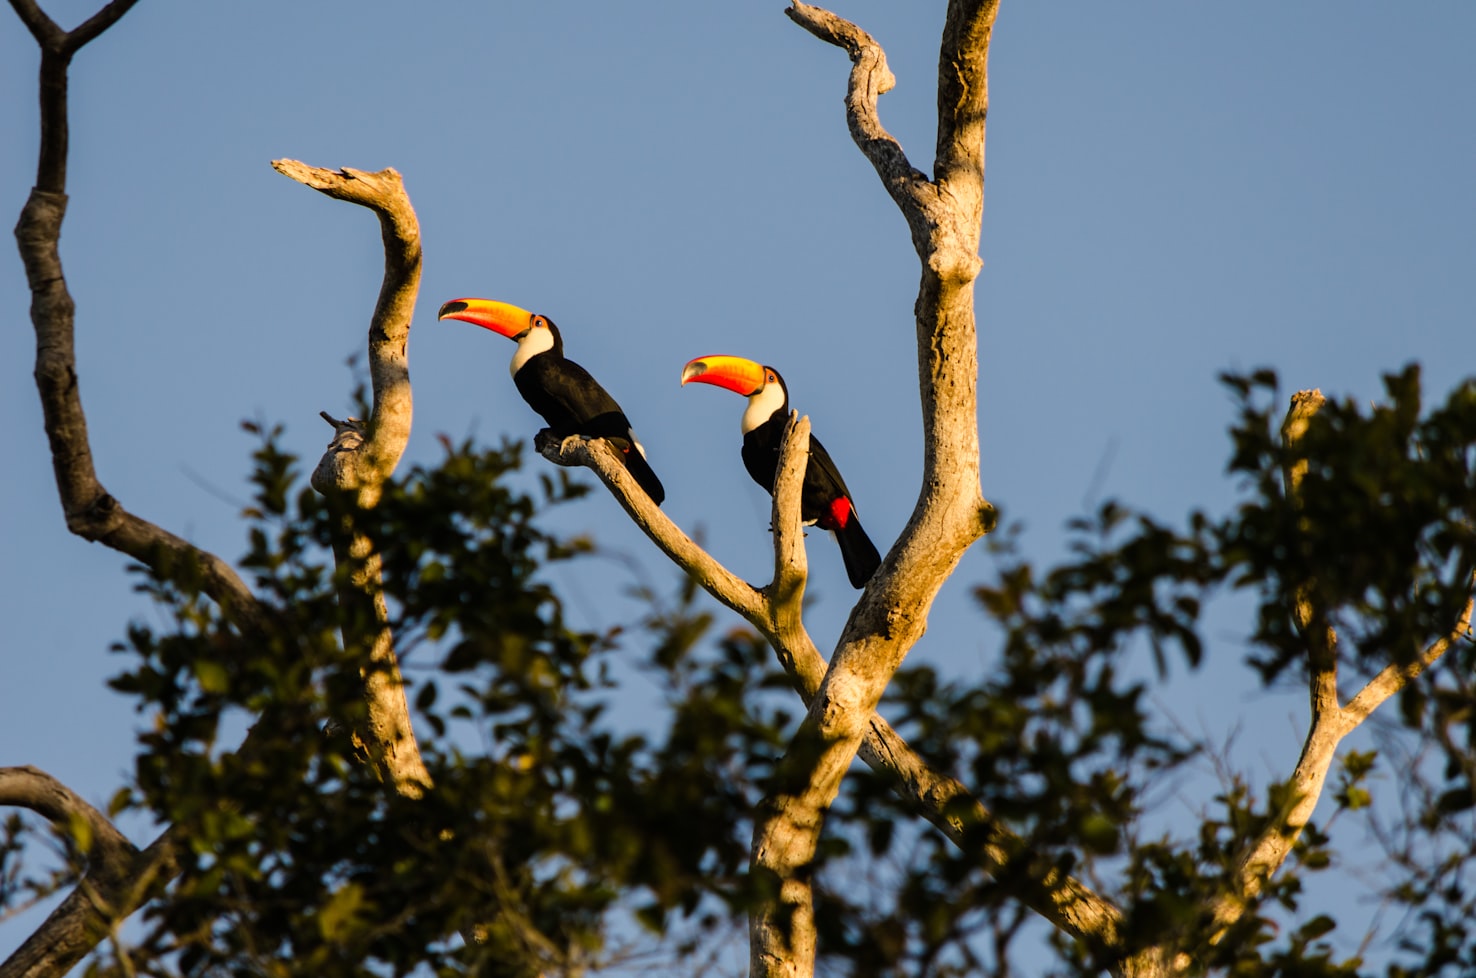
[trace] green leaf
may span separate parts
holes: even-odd
[[[1309,941],[1314,940],[1330,932],[1336,928],[1336,921],[1330,916],[1324,914],[1315,917],[1299,928],[1299,933],[1302,938]]]
[[[228,672],[220,663],[206,659],[196,660],[193,666],[193,671],[203,691],[212,695],[225,695],[230,689],[230,680]]]
[[[341,943],[350,937],[357,925],[355,919],[364,906],[364,892],[358,883],[348,883],[336,890],[324,905],[318,916],[318,931],[327,942]]]

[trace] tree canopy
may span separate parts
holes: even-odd
[[[851,56],[845,115],[853,138],[906,220],[923,276],[915,308],[923,469],[916,506],[836,636],[811,636],[805,599],[810,573],[798,502],[809,418],[791,417],[772,498],[773,581],[757,587],[730,571],[643,494],[605,440],[539,438],[527,446],[442,438],[438,458],[399,465],[411,431],[406,346],[421,276],[421,230],[399,174],[274,162],[281,174],[379,217],[385,275],[368,332],[365,387],[309,477],[273,423],[247,425],[256,441],[244,555],[227,562],[109,494],[94,467],[78,386],[74,305],[57,251],[67,192],[68,74],[134,4],[117,0],[68,33],[27,0],[11,3],[42,51],[38,179],[16,227],[37,335],[36,378],[67,528],[128,556],[159,614],[126,628],[111,688],[134,702],[141,720],[136,765],[104,811],[36,767],[0,768],[0,801],[37,817],[8,819],[0,849],[0,910],[52,891],[70,894],[0,971],[0,976],[62,974],[89,954],[97,972],[130,974],[566,974],[627,969],[730,970],[746,944],[751,974],[1005,974],[1013,968],[1087,974],[1459,974],[1476,965],[1468,881],[1472,847],[1472,591],[1476,560],[1476,382],[1429,398],[1415,365],[1389,373],[1375,403],[1282,390],[1273,371],[1227,372],[1220,380],[1235,409],[1227,467],[1235,499],[1170,520],[1109,500],[1068,524],[1066,557],[1042,565],[981,493],[975,302],[994,2],[951,1],[941,30],[936,157],[924,173],[881,124],[876,101],[895,82],[880,46],[857,25],[797,2],[790,19]],[[1260,791],[1213,739],[1176,727],[1153,703],[1167,678],[1197,671],[1216,639],[1205,608],[1224,600],[1247,617],[1245,662],[1263,684],[1305,688],[1309,717],[1300,751],[1275,758],[1275,781]],[[641,613],[623,628],[588,629],[571,617],[558,569],[598,559],[590,541],[551,529],[549,513],[589,503],[590,488],[569,467],[587,467],[677,571],[634,596]],[[1367,885],[1405,915],[1396,946],[1366,959],[1332,944],[1338,916],[1308,905],[1306,881],[1347,850],[1358,822],[1378,837],[1383,878]],[[904,658],[923,635],[935,596],[982,537],[994,568],[972,591],[989,666],[963,679]],[[1189,825],[1156,814],[1204,764],[1216,765],[1218,792],[1195,800]],[[114,825],[120,815],[155,825],[154,841],[138,845]],[[1379,720],[1376,750],[1349,750],[1346,736]],[[660,707],[634,719],[619,706],[635,690]],[[61,869],[35,858],[54,835]]]

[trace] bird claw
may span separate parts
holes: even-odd
[[[536,433],[534,439],[534,448],[541,454],[546,454],[557,445],[557,454],[561,456],[566,454],[571,444],[585,436],[574,434],[560,438],[552,428],[543,428]]]

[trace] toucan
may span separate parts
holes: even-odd
[[[664,501],[664,487],[646,460],[645,452],[624,412],[606,390],[580,365],[564,356],[562,336],[551,319],[507,303],[478,298],[460,298],[445,303],[437,314],[440,320],[453,319],[472,323],[517,341],[509,368],[517,390],[532,408],[543,417],[556,437],[562,440],[575,435],[606,439],[619,451],[627,469],[650,498],[659,505]]]
[[[737,356],[704,356],[688,362],[682,372],[681,383],[700,382],[723,387],[749,398],[741,423],[743,439],[741,456],[749,475],[772,496],[777,473],[779,453],[789,413],[787,388],[777,369]],[[801,494],[801,520],[835,533],[851,585],[862,588],[880,566],[880,555],[859,522],[853,499],[832,459],[818,439],[812,436]]]

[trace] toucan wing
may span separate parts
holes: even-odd
[[[514,377],[515,383],[525,399],[545,420],[559,438],[578,435],[609,440],[621,453],[627,467],[646,493],[659,505],[664,499],[664,488],[647,462],[629,420],[613,397],[580,365],[566,358],[538,356],[530,359]]]

